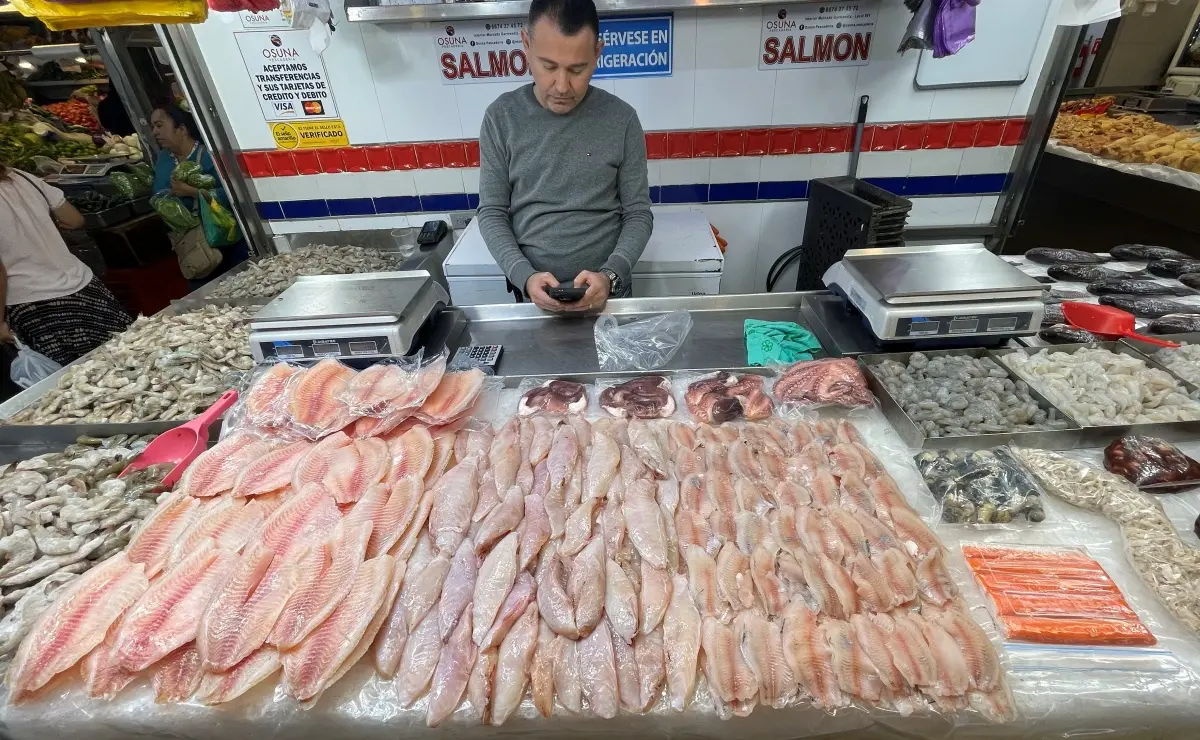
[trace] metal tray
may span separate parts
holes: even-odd
[[[1082,428],[1081,447],[1103,447],[1115,439],[1130,434],[1138,434],[1156,437],[1169,441],[1192,441],[1200,437],[1200,421],[1189,421],[1109,425],[1094,425],[1085,423],[1064,411],[1065,415],[1077,423]],[[1166,372],[1177,381],[1189,396],[1200,400],[1200,388],[1193,384],[1180,378],[1155,361],[1122,341],[1104,341],[1090,343],[1064,344],[1041,347],[1015,347],[993,350],[989,353],[1008,370],[1027,382],[1033,391],[1035,383],[1004,365],[1000,358],[1004,355],[1016,352],[1032,355],[1044,350],[1050,353],[1072,353],[1084,347],[1100,348],[1137,358],[1149,366]]]
[[[956,436],[930,437],[908,415],[875,374],[873,367],[888,359],[906,364],[914,352],[862,354],[858,357],[869,387],[879,400],[883,413],[904,442],[912,449],[947,449],[951,448],[984,449],[1006,444],[1014,444],[1045,449],[1069,450],[1079,448],[1082,430],[1072,417],[1057,407],[1030,385],[1030,394],[1042,409],[1056,411],[1069,425],[1067,429]],[[923,352],[926,356],[933,357],[949,355],[958,355],[978,358],[991,356],[987,348],[964,349],[932,350]],[[1014,382],[1022,379],[996,360]]]
[[[26,459],[49,452],[56,452],[73,443],[82,435],[101,438],[124,434],[131,435],[157,435],[183,424],[188,420],[176,420],[165,422],[147,422],[120,424],[36,425],[0,425],[0,464]],[[209,440],[211,445],[218,439],[221,431],[221,420],[216,420],[209,428]]]

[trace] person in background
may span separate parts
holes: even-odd
[[[97,93],[83,98],[94,116],[105,131],[123,137],[135,134],[136,130],[125,108],[115,85],[102,99]]]
[[[653,221],[648,183],[645,137],[635,109],[615,96],[590,84],[603,48],[594,0],[532,0],[522,38],[534,83],[500,95],[486,110],[480,134],[481,160],[478,216],[482,237],[511,285],[545,311],[587,311],[601,308],[609,297],[632,296],[632,272],[651,236]],[[545,290],[565,284],[587,289],[579,302],[561,302],[550,297]]]
[[[13,334],[32,349],[63,365],[70,363],[106,341],[112,334],[126,329],[134,321],[113,295],[82,261],[71,254],[56,227],[55,220],[66,229],[82,228],[84,219],[77,209],[67,201],[62,191],[29,174],[0,165],[0,270],[0,341],[13,341]]]
[[[155,194],[170,193],[180,198],[181,202],[194,213],[198,213],[198,189],[190,185],[174,180],[172,176],[178,164],[186,160],[198,163],[202,171],[217,180],[212,192],[222,203],[228,205],[229,201],[211,156],[200,141],[199,130],[192,116],[173,103],[155,109],[151,116],[151,132],[161,149],[155,162],[153,190]],[[218,247],[223,256],[221,264],[210,274],[201,280],[191,281],[193,289],[218,277],[236,265],[248,258],[248,246],[243,238],[233,245]]]

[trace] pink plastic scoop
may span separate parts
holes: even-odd
[[[220,396],[216,402],[193,420],[159,435],[124,469],[118,477],[123,477],[133,471],[164,463],[175,463],[174,467],[162,481],[162,485],[169,487],[175,484],[191,462],[206,449],[208,440],[208,427],[237,401],[239,395],[237,389],[230,389]]]
[[[1130,313],[1111,306],[1100,305],[1077,302],[1063,302],[1061,306],[1065,317],[1069,324],[1098,335],[1125,337],[1163,347],[1174,348],[1181,347],[1178,343],[1143,335],[1136,332],[1134,315]]]

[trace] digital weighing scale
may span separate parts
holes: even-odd
[[[1034,334],[1040,326],[1044,310],[1041,298],[1045,286],[986,249],[981,243],[850,250],[822,276],[826,286],[851,304],[861,314],[879,343],[953,344],[957,340],[972,338],[991,343],[1017,336]]]
[[[272,358],[298,360],[331,357],[337,358],[403,356],[415,351],[450,300],[446,290],[424,270],[364,274],[302,276],[261,310],[250,323],[250,342],[253,357],[257,363]]]

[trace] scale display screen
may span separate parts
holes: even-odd
[[[990,316],[981,315],[899,318],[896,322],[894,338],[924,338],[938,336],[987,334],[1002,334],[1028,330],[1032,319],[1032,312],[1020,312],[1008,315]]]
[[[384,355],[392,353],[389,338],[383,335],[372,337],[333,338],[287,341],[262,341],[257,343],[265,358],[276,357],[283,359],[295,359]]]

